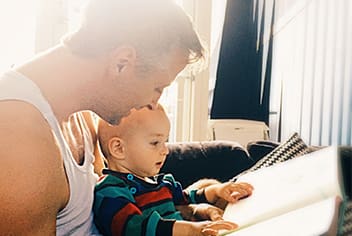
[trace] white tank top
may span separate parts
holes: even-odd
[[[39,88],[29,79],[23,75],[15,71],[9,71],[0,78],[0,100],[20,100],[31,104],[39,110],[47,121],[51,128],[59,146],[68,179],[70,191],[70,196],[66,207],[59,212],[56,219],[56,235],[75,235],[79,236],[92,235],[99,235],[94,225],[92,209],[94,192],[94,187],[98,177],[94,172],[94,168],[92,164],[94,160],[93,150],[91,137],[88,132],[87,125],[83,122],[85,125],[84,134],[85,156],[83,165],[78,165],[74,159],[67,142],[64,138],[58,122],[50,106],[42,94]]]

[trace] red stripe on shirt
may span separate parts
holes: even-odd
[[[135,214],[141,215],[142,213],[136,206],[131,203],[128,203],[128,204],[115,214],[112,220],[111,227],[112,236],[113,235],[122,235],[123,229],[125,225],[128,218],[132,215],[137,215]]]
[[[156,202],[168,199],[172,199],[172,194],[170,190],[166,187],[163,187],[157,191],[149,192],[146,193],[135,197],[136,202],[139,207],[143,207],[146,205]]]

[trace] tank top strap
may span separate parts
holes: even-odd
[[[60,152],[65,162],[71,161],[72,154],[68,147],[67,143],[64,139],[62,132],[56,117],[53,112],[51,107],[47,101],[43,96],[38,86],[33,82],[22,74],[17,72],[12,69],[4,74],[4,77],[0,80],[0,84],[3,83],[10,83],[11,89],[4,89],[0,94],[0,100],[15,100],[24,101],[32,105],[41,112],[43,116],[46,120],[53,131],[55,138],[59,145]]]

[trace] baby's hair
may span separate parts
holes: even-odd
[[[102,153],[105,158],[109,158],[110,154],[109,153],[108,140],[109,140],[114,137],[122,137],[127,133],[131,131],[131,124],[129,121],[133,115],[141,110],[144,109],[152,110],[153,108],[152,106],[147,106],[139,110],[133,109],[132,109],[129,115],[125,117],[123,117],[118,125],[112,125],[100,118],[98,122],[98,124],[97,135],[100,149]],[[165,110],[161,104],[158,104],[154,107],[154,111],[159,111],[163,113],[167,116]],[[135,121],[131,121],[133,125]],[[127,122],[127,126],[126,128],[126,124]]]

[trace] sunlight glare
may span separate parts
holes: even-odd
[[[37,4],[38,0],[2,0],[0,3],[0,28],[2,32],[0,40],[0,70],[1,72],[10,68],[11,66],[31,57],[34,53],[35,17]]]

